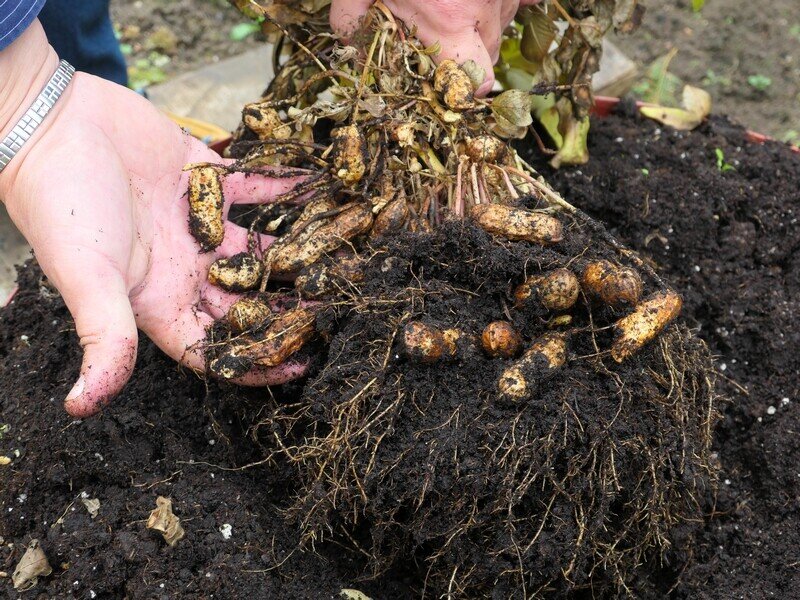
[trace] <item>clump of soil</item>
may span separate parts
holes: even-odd
[[[278,463],[235,470],[258,460],[275,446],[259,449],[252,439],[270,439],[270,433],[254,427],[281,406],[261,391],[235,393],[181,372],[143,339],[136,374],[120,398],[99,418],[72,423],[59,405],[80,365],[78,342],[63,304],[32,267],[23,272],[21,294],[0,315],[0,423],[8,425],[0,442],[0,454],[14,458],[10,466],[0,466],[0,534],[7,544],[0,551],[0,570],[11,572],[30,537],[40,538],[55,572],[40,580],[37,590],[49,597],[72,594],[145,598],[191,594],[311,597],[334,594],[342,587],[358,587],[376,599],[420,596],[427,566],[401,556],[394,568],[368,583],[358,579],[368,562],[349,540],[328,536],[314,547],[319,554],[297,552],[296,530],[285,526],[283,513],[297,492],[293,467]],[[746,396],[724,378],[717,379],[718,390],[732,397],[715,432],[714,448],[724,473],[718,496],[696,498],[705,507],[697,522],[669,530],[672,545],[659,569],[647,564],[627,585],[636,597],[663,598],[671,592],[683,598],[782,595],[793,588],[793,553],[797,545],[797,446],[800,343],[796,329],[800,231],[792,223],[799,206],[800,168],[797,157],[780,145],[746,145],[739,129],[717,121],[693,135],[659,131],[654,125],[620,117],[594,123],[590,139],[593,163],[549,176],[566,197],[610,222],[619,238],[649,256],[686,299],[685,317],[719,357],[719,368],[750,392]],[[144,523],[158,495],[170,496],[188,535],[170,550],[157,533],[147,531]],[[419,457],[417,481],[430,474],[425,457],[433,442],[451,444],[454,439],[428,432],[411,449]],[[458,391],[481,375],[445,364],[450,380]],[[80,502],[80,491],[101,500],[100,514],[93,521]],[[737,170],[720,173],[714,161],[715,148],[720,146]],[[422,366],[408,372],[424,390],[433,388]],[[275,399],[297,397],[299,385],[273,389]],[[345,387],[333,374],[321,372],[312,381]],[[668,415],[668,407],[654,403],[649,414],[655,419]],[[487,409],[482,403],[458,401],[474,415]],[[445,304],[432,297],[441,320],[451,319]],[[461,478],[480,491],[482,482],[464,470]],[[469,276],[470,264],[439,266]],[[553,423],[560,402],[553,402],[543,415]],[[579,397],[600,414],[602,400]],[[354,533],[360,546],[371,541],[363,529]],[[481,548],[480,539],[466,539],[462,549]],[[646,349],[650,360],[658,360],[658,342]],[[233,535],[226,541],[219,530],[227,522]],[[422,249],[405,249],[412,264]],[[313,418],[332,408],[320,401]],[[475,236],[466,229],[458,234],[464,243]],[[538,537],[552,548],[562,540]],[[463,317],[481,319],[483,307]],[[590,358],[575,365],[589,371]],[[416,406],[425,406],[428,397],[418,396]],[[494,250],[514,257],[507,246]],[[462,421],[457,431],[469,433]]]

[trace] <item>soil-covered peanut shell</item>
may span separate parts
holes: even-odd
[[[512,324],[506,321],[494,321],[486,326],[482,333],[481,340],[484,351],[490,356],[504,358],[512,358],[518,355],[522,347],[522,337]]]
[[[265,102],[263,103],[253,103],[245,105],[243,112],[243,122],[250,129],[262,140],[271,139],[275,139],[284,140],[290,138],[292,131],[290,125],[283,122],[276,110]]]
[[[259,300],[247,298],[241,298],[234,303],[229,309],[227,315],[227,319],[233,331],[239,333],[256,329],[263,326],[273,318],[273,313],[270,307],[265,303]]]
[[[480,227],[489,233],[511,240],[520,241],[526,241],[543,245],[552,244],[563,240],[563,226],[557,218],[540,212],[498,204],[479,204],[471,207],[469,215]]]
[[[334,129],[331,133],[332,141],[332,159],[336,176],[348,185],[353,185],[359,182],[366,172],[368,160],[367,145],[363,134],[355,124]]]
[[[643,284],[640,276],[634,269],[616,265],[606,260],[591,261],[585,268],[582,278],[583,288],[591,295],[607,305],[617,308],[636,305],[640,298],[642,293]]]
[[[334,282],[328,265],[316,264],[312,264],[302,269],[295,279],[295,288],[302,297],[309,300],[318,299],[332,292],[334,288]]]
[[[209,364],[209,370],[217,377],[228,380],[241,376],[250,370],[253,365],[253,360],[250,358],[241,354],[249,347],[256,342],[251,338],[243,336],[229,343]]]
[[[421,364],[433,364],[445,358],[451,358],[456,355],[459,341],[463,336],[462,332],[456,329],[450,329],[442,330],[419,321],[412,321],[405,325],[401,342],[404,353],[411,361]]]
[[[313,310],[305,308],[297,308],[278,314],[268,328],[256,339],[250,344],[240,350],[239,355],[257,365],[273,367],[283,364],[290,356],[298,351],[314,336],[316,315]]]
[[[237,292],[249,291],[259,287],[264,271],[264,266],[262,261],[247,252],[243,252],[228,258],[219,259],[212,264],[209,270],[208,279],[210,283],[228,291]]]
[[[474,89],[469,75],[454,61],[450,59],[446,59],[437,66],[434,73],[434,89],[441,94],[445,105],[452,110],[461,111],[475,107],[474,96]]]
[[[472,162],[478,162],[497,163],[506,152],[506,145],[499,139],[495,137],[486,135],[483,135],[467,139],[465,145],[465,152]]]
[[[655,293],[636,307],[633,312],[616,322],[614,326],[617,336],[612,345],[611,354],[615,361],[622,362],[636,353],[646,344],[658,336],[679,314],[682,306],[682,299],[677,293],[670,290]]]
[[[189,227],[191,233],[200,246],[203,252],[207,252],[216,248],[222,243],[224,236],[224,227],[223,214],[224,200],[221,179],[222,169],[214,166],[202,166],[191,169],[189,176]]]
[[[559,333],[547,333],[537,339],[525,353],[523,357],[504,371],[498,382],[498,389],[502,397],[517,402],[530,398],[533,394],[537,384],[551,376],[565,364],[567,356],[567,346],[566,337]]]
[[[338,249],[349,240],[368,231],[372,225],[373,219],[372,211],[368,205],[359,203],[353,203],[329,221],[316,228],[312,235],[305,235],[294,241],[280,246],[270,253],[270,260],[271,272],[275,274],[296,273],[303,268],[316,262],[325,255]]]
[[[531,276],[514,291],[515,304],[519,309],[535,297],[547,309],[553,311],[560,311],[567,310],[575,304],[579,296],[580,286],[577,278],[569,269],[559,268],[543,274]]]
[[[371,237],[376,238],[381,236],[399,232],[404,228],[411,214],[408,204],[405,198],[399,198],[388,203],[376,216],[374,224],[370,233]]]

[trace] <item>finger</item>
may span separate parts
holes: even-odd
[[[280,385],[298,379],[306,374],[309,366],[308,360],[301,361],[289,359],[286,363],[273,367],[254,367],[249,372],[242,376],[231,381],[236,384],[251,387],[258,387],[272,385]]]
[[[436,57],[437,63],[449,58],[460,64],[472,60],[485,71],[484,83],[474,92],[480,97],[485,96],[493,87],[495,78],[493,68],[495,62],[490,55],[479,32],[472,29],[443,38],[440,42],[442,50]],[[427,39],[422,42],[428,43]]]
[[[299,176],[276,177],[253,173],[232,172],[223,176],[222,181],[223,195],[227,204],[260,204],[267,203],[280,195],[292,191],[307,178]]]
[[[229,257],[241,252],[249,251],[249,233],[247,229],[229,221],[224,222],[224,234],[223,243],[216,249],[220,257]],[[276,237],[265,234],[254,234],[256,237],[257,246],[261,251],[265,250],[275,241]]]
[[[129,379],[134,369],[137,352],[138,334],[133,313],[122,276],[110,269],[93,269],[91,264],[83,264],[80,274],[74,273],[69,283],[60,287],[64,299],[75,320],[76,328],[84,352],[80,376],[65,400],[65,408],[70,415],[81,418],[96,414],[120,392]]]
[[[330,23],[334,32],[346,38],[348,36],[355,32],[358,27],[359,21],[371,5],[374,0],[333,0],[331,4],[330,15]]]

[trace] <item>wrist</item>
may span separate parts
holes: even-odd
[[[0,141],[5,138],[33,103],[48,81],[58,67],[58,56],[48,43],[41,25],[37,19],[18,39],[0,53]],[[9,183],[21,157],[18,154],[0,174],[0,201],[7,195]],[[19,154],[22,154],[33,141],[32,138]]]

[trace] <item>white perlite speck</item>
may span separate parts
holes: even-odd
[[[232,525],[228,523],[224,523],[219,529],[219,530],[222,535],[223,539],[228,540],[232,537]]]
[[[775,406],[769,406],[767,409],[767,414],[769,415],[773,415],[776,413],[776,409]]]

